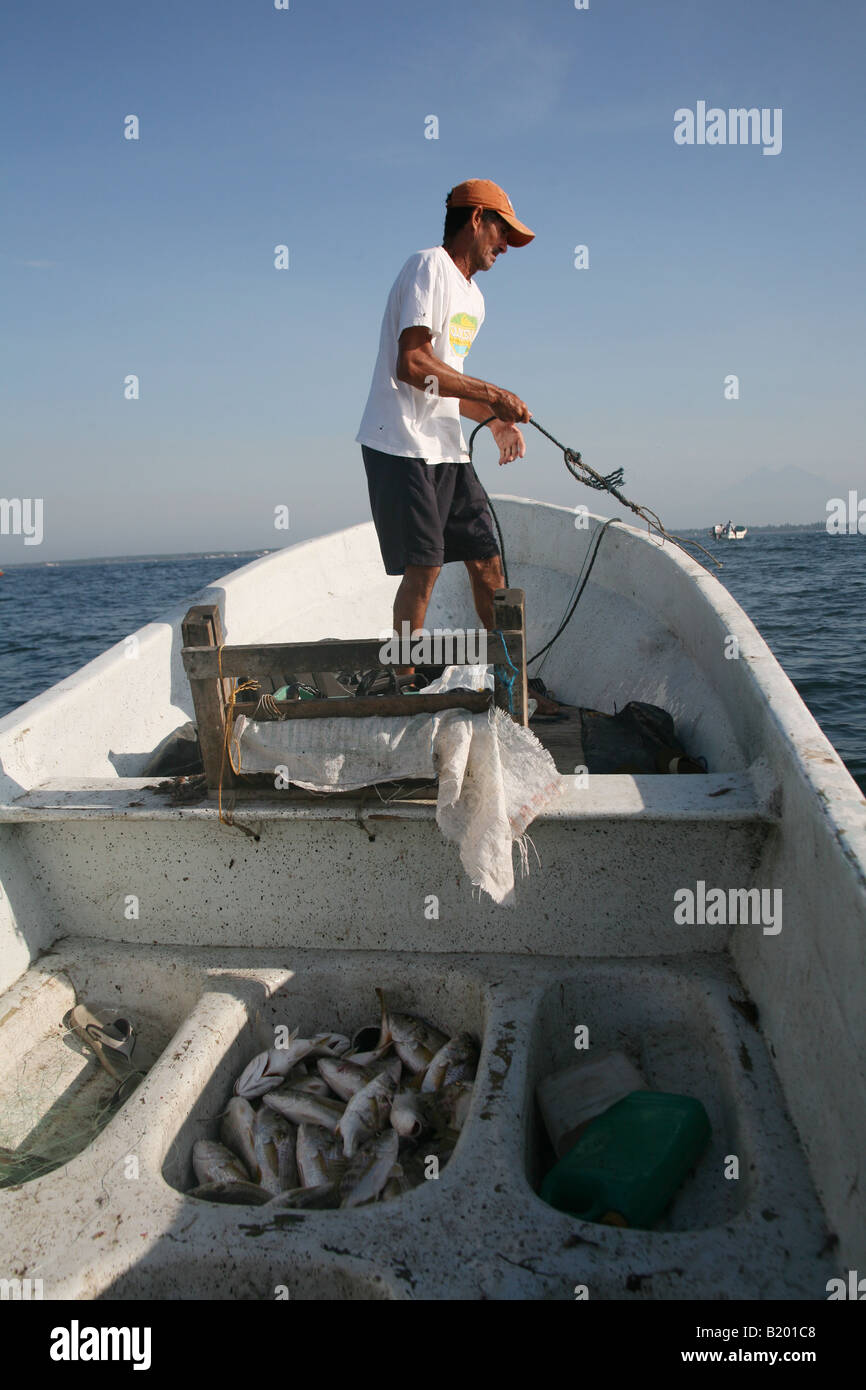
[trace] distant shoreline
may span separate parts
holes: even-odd
[[[30,561],[9,561],[0,564],[0,568],[38,568],[83,565],[122,564],[212,559],[217,560],[230,559],[249,560],[273,553],[278,547],[268,550],[259,549],[237,552],[176,552],[122,556],[107,556]]]
[[[256,549],[237,552],[184,552],[154,553],[126,556],[106,556],[56,560],[6,561],[0,564],[0,569],[25,568],[42,568],[46,566],[63,566],[160,562],[202,559],[230,559],[249,560],[273,553],[282,547],[275,547],[269,550]],[[787,523],[756,525],[748,525],[749,534],[776,534],[826,532],[826,521],[816,521],[808,523]],[[676,528],[677,532],[685,536],[698,536],[709,535],[711,526],[705,525],[700,527]]]

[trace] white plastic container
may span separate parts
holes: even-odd
[[[537,1086],[536,1095],[545,1126],[557,1157],[561,1157],[572,1148],[589,1122],[633,1091],[648,1089],[645,1079],[622,1051],[609,1051],[596,1057],[572,1064],[544,1078]]]

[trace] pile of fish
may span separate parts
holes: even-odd
[[[450,1158],[469,1109],[480,1050],[475,1037],[462,1031],[452,1038],[418,1017],[389,1011],[380,989],[381,1023],[361,1029],[352,1039],[338,1033],[320,1032],[307,1039],[290,1033],[286,1045],[260,1052],[236,1079],[233,1096],[221,1118],[220,1142],[201,1140],[194,1145],[192,1159],[198,1184],[189,1195],[206,1200],[297,1209],[350,1207],[397,1197],[441,1170]]]

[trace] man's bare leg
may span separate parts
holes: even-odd
[[[499,554],[488,558],[464,561],[468,572],[475,607],[483,627],[491,629],[494,622],[494,607],[493,600],[495,591],[504,587],[504,576]]]
[[[499,555],[485,559],[465,561],[472,589],[476,610],[483,626],[489,629],[494,628],[494,592],[505,587],[504,575]],[[531,698],[535,700],[538,714],[549,714],[557,712],[560,708],[559,703],[532,691]]]
[[[398,638],[402,637],[402,622],[409,622],[410,632],[423,628],[428,606],[436,580],[442,568],[438,566],[408,565],[406,569],[400,586],[395,597],[393,612],[394,630]],[[400,674],[411,674],[414,670],[414,665],[395,668]]]

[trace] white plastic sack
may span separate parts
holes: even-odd
[[[521,727],[495,706],[486,712],[474,713],[457,709],[409,716],[288,720],[257,723],[240,716],[233,730],[233,757],[244,773],[274,773],[277,767],[285,768],[287,780],[306,789],[323,792],[355,790],[379,781],[430,777],[439,779],[436,820],[445,837],[459,844],[461,861],[474,884],[500,904],[514,903],[513,840],[518,842],[523,872],[529,872],[525,832],[536,815],[561,797],[566,784],[551,756],[528,728]],[[492,671],[484,667],[450,667],[425,693],[462,688],[481,689],[492,685]]]

